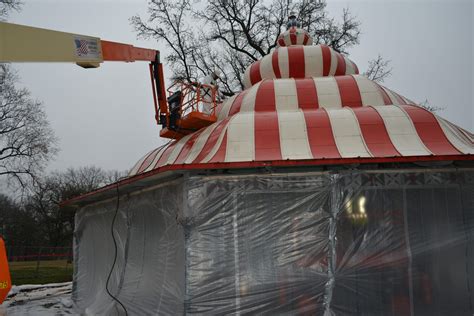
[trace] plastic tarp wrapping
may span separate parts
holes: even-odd
[[[183,228],[177,221],[177,210],[182,209],[182,182],[171,182],[165,186],[128,196],[121,196],[117,216],[113,227],[117,245],[117,263],[113,266],[115,248],[111,231],[113,218],[117,207],[117,199],[107,201],[86,207],[77,212],[74,239],[75,266],[72,297],[77,311],[89,315],[125,315],[125,310],[106,292],[106,282],[112,268],[112,272],[108,289],[126,308],[128,315],[170,314],[183,314],[185,288],[184,237]]]
[[[184,177],[180,184],[174,183],[133,195],[122,202],[115,228],[119,249],[118,262],[113,271],[113,292],[126,307],[129,315],[159,314],[164,315],[191,314],[382,315],[473,315],[474,308],[474,170],[417,169],[388,171],[343,171],[339,172],[205,176]],[[93,314],[118,314],[121,308],[105,292],[105,282],[113,260],[113,243],[110,231],[116,200],[84,207],[77,213],[74,299],[78,308]]]

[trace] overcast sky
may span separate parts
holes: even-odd
[[[470,131],[474,131],[473,88],[474,58],[473,27],[473,0],[419,1],[334,1],[328,0],[328,11],[332,16],[339,17],[344,7],[349,7],[362,23],[360,45],[351,49],[351,57],[363,72],[368,61],[379,54],[392,61],[393,74],[384,84],[390,88],[415,101],[429,99],[432,105],[447,107],[440,115]],[[15,64],[21,77],[21,84],[28,87],[34,97],[43,102],[49,119],[59,140],[60,153],[47,169],[52,170],[91,165],[109,169],[128,170],[143,154],[165,142],[159,138],[159,128],[155,125],[147,63],[107,63],[96,69],[86,70],[71,64]],[[25,0],[22,12],[10,14],[9,22],[96,36],[108,40],[124,42],[139,46],[159,49],[164,54],[168,53],[164,45],[151,41],[137,40],[128,19],[135,13],[147,18],[147,1],[129,0],[100,1],[60,0]]]

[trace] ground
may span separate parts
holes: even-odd
[[[49,261],[28,261],[10,262],[9,264],[12,281],[12,284],[20,285],[25,284],[41,284],[54,283],[67,282],[72,280],[73,267],[71,263],[66,260],[51,260]]]
[[[73,312],[72,306],[71,295],[72,286],[71,282],[66,282],[64,283],[54,283],[42,285],[27,285],[13,286],[5,302],[0,307],[0,315],[17,316],[40,316],[63,315],[78,315]]]
[[[12,281],[13,287],[4,303],[0,307],[0,316],[6,315],[11,316],[29,315],[33,316],[68,315],[77,315],[72,311],[71,290],[71,284],[73,268],[72,264],[66,260],[49,260],[45,261],[9,262],[9,264]]]

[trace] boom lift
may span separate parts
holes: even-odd
[[[0,22],[0,62],[72,62],[84,68],[98,68],[102,62],[111,61],[133,62],[138,61],[148,61],[152,87],[152,91],[156,123],[163,126],[159,136],[167,138],[178,139],[211,124],[216,121],[215,109],[217,104],[215,87],[193,83],[177,82],[168,91],[169,96],[167,99],[164,82],[163,66],[160,60],[160,52],[157,50],[135,47],[131,45],[103,40],[97,37],[61,32],[2,22]],[[211,111],[203,111],[204,103],[210,104]],[[203,90],[209,96],[204,96]]]
[[[156,50],[136,47],[126,44],[102,40],[101,38],[37,28],[3,22],[0,22],[0,63],[9,62],[72,62],[84,68],[98,68],[102,62],[111,61],[133,62],[138,61],[148,61],[151,84],[156,123],[162,125],[160,136],[165,138],[178,139],[209,125],[216,121],[215,109],[217,104],[215,87],[194,83],[176,82],[168,91],[169,98],[166,95],[163,71],[163,66],[160,60],[160,52]],[[0,305],[6,297],[11,287],[11,283],[6,253],[3,241],[0,237]],[[203,111],[205,103],[208,110]]]

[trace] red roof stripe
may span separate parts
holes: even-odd
[[[215,115],[218,117],[223,108],[223,104],[225,103],[222,102],[220,103],[218,103],[215,108]]]
[[[262,80],[260,69],[260,66],[261,60],[258,60],[251,65],[250,72],[250,81],[253,85],[254,84]]]
[[[172,144],[164,151],[159,160],[158,160],[153,168],[154,169],[165,164],[166,164],[167,161],[170,155],[178,142],[179,141],[176,141]]]
[[[275,95],[273,80],[265,80],[260,85],[257,92],[255,102],[255,121],[254,126],[255,130],[255,160],[260,161],[282,159],[281,153],[280,142],[278,115],[276,110]]]
[[[164,149],[162,147],[158,147],[148,155],[144,161],[142,163],[137,171],[137,173],[139,173],[143,172],[143,170],[147,169],[153,161],[158,153],[159,153],[160,149]]]
[[[279,69],[278,53],[278,49],[275,49],[272,54],[272,67],[276,78],[281,78],[280,67]]]
[[[254,112],[268,111],[276,111],[275,97],[274,86],[274,81],[266,79],[262,81],[259,86],[256,95]],[[277,128],[278,130],[278,125]]]
[[[238,94],[238,95],[234,100],[232,105],[227,116],[231,116],[240,111],[243,99],[247,93],[248,91],[249,90],[245,90]]]
[[[359,74],[359,70],[356,64],[357,63],[355,63],[351,61],[350,61],[352,64],[355,71],[355,74]]]
[[[209,161],[208,163],[223,162],[225,161],[226,152],[227,142],[227,130],[226,130],[222,141],[219,148],[215,154]]]
[[[388,94],[387,93],[378,83],[374,82],[374,83],[377,87],[377,88],[381,94],[383,98],[384,104],[385,105],[391,105],[392,103],[392,102]]]
[[[412,121],[420,138],[427,148],[435,155],[452,155],[461,154],[449,141],[440,126],[433,114],[426,110],[416,106],[403,105],[400,107],[404,109]]]
[[[278,42],[279,45],[281,46],[285,46],[285,43],[283,37],[279,37]]]
[[[201,129],[193,134],[184,145],[180,153],[174,163],[175,164],[179,164],[184,163],[195,142],[200,134],[205,130],[203,129]]]
[[[309,36],[306,32],[304,35],[303,45],[306,45],[308,43],[309,39]]]
[[[296,28],[292,27],[289,31],[291,43],[292,45],[296,45],[297,43]]]
[[[288,48],[289,73],[289,78],[304,78],[305,76],[305,65],[304,50],[303,46],[292,46]]]
[[[323,76],[328,76],[330,71],[331,65],[331,52],[329,47],[325,45],[320,45],[322,51],[323,63]]]
[[[347,75],[349,76],[336,76],[334,77],[338,86],[341,99],[341,106],[358,107],[362,107],[362,102],[361,95],[356,81],[353,76]]]
[[[274,112],[266,112],[256,113],[255,118],[255,161],[262,161],[277,160],[282,159],[281,153],[278,120],[278,115],[276,111]]]
[[[385,93],[389,96],[391,106],[392,105],[397,105],[395,104],[399,101],[398,100],[393,93],[394,92],[382,85],[378,84]]]
[[[406,103],[401,96],[397,93],[391,90],[390,90],[393,95],[394,95],[397,100],[397,102],[401,105],[407,104]]]
[[[383,120],[379,113],[376,110],[369,106],[354,108],[353,111],[356,116],[365,142],[369,150],[374,157],[389,157],[400,156],[400,153],[396,149],[391,141]]]
[[[345,58],[340,53],[336,52],[335,53],[337,57],[337,66],[335,74],[335,76],[342,75],[344,75],[346,71],[346,65]]]
[[[323,158],[342,158],[337,148],[328,115],[324,108],[316,110],[309,110],[303,111],[305,119],[308,139],[312,154],[314,159]]]
[[[315,83],[312,78],[307,78],[305,79],[301,79],[295,80],[296,87],[298,100],[298,104],[299,108],[304,109],[315,109],[319,108],[318,97]]]
[[[198,163],[202,161],[211,151],[214,147],[218,140],[223,130],[226,126],[230,118],[225,119],[214,124],[217,124],[216,128],[211,132],[205,144],[202,149],[198,155],[193,161],[193,163]]]

